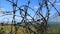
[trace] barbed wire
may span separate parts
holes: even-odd
[[[15,34],[17,34],[18,29],[20,26],[18,28],[17,25],[19,25],[24,23],[24,26],[22,24],[23,28],[26,28],[26,32],[31,34],[33,32],[34,34],[46,34],[47,30],[48,27],[47,27],[47,24],[50,17],[49,16],[50,16],[50,9],[49,9],[48,2],[51,4],[51,6],[56,10],[57,13],[58,13],[58,16],[60,16],[60,12],[57,10],[57,8],[55,8],[54,4],[55,4],[56,0],[52,3],[49,0],[42,0],[42,3],[39,2],[40,0],[38,0],[38,3],[39,3],[39,7],[38,7],[38,10],[35,11],[35,10],[30,7],[30,4],[31,3],[30,0],[27,0],[29,2],[26,5],[22,5],[20,7],[18,7],[18,0],[16,0],[16,2],[14,2],[15,0],[10,1],[10,0],[5,0],[11,3],[13,9],[13,11],[5,11],[5,12],[3,12],[4,15],[2,15],[2,16],[5,16],[5,15],[12,15],[13,17],[12,17],[13,19],[12,18],[11,31],[10,31],[10,34],[13,34],[12,30],[13,31],[13,27],[12,26],[14,26],[15,27]],[[22,21],[18,23],[16,23],[15,18],[16,16],[21,17],[22,19],[20,19]],[[46,10],[46,13],[45,14],[46,14],[46,16],[44,16],[44,14],[42,13],[43,11],[42,11],[43,5],[46,5],[44,7],[46,7],[47,10]],[[29,12],[28,9],[31,9],[35,14],[33,15],[33,17],[31,16],[31,14],[28,13]],[[33,25],[34,28],[37,30],[37,32],[34,31],[30,28],[30,26],[28,26],[30,24]],[[16,15],[16,12],[19,10],[20,15]],[[40,18],[39,19],[35,20],[36,19],[35,16]],[[32,18],[29,20],[28,16]],[[33,22],[36,22],[34,25]],[[22,9],[22,7],[24,8]],[[17,9],[17,8],[19,8]],[[57,17],[55,16],[55,17]],[[14,24],[12,25],[12,24]],[[23,13],[24,12],[24,13]],[[1,16],[0,16],[1,17]],[[41,21],[42,21],[42,22]],[[39,23],[38,22],[39,22]],[[41,22],[41,23],[40,22]]]

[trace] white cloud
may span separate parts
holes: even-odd
[[[60,5],[60,3],[55,3],[55,5]],[[50,4],[49,1],[48,4]]]
[[[60,3],[55,3],[56,5],[60,5]]]
[[[39,7],[40,6],[34,6],[34,8],[36,11]]]
[[[60,16],[55,17],[57,18],[53,18],[48,21],[52,22],[60,22]]]

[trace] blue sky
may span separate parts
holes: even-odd
[[[2,11],[12,11],[13,9],[12,9],[12,6],[11,3],[5,0],[0,0],[0,3],[1,4],[0,6],[2,9],[1,9]],[[38,5],[38,1],[37,0],[32,0],[30,1],[31,3],[30,3],[30,7],[33,8],[36,11],[38,9],[39,5]],[[20,7],[21,5],[26,5],[27,4],[27,0],[18,0],[18,6]],[[11,21],[12,18],[12,15],[4,16],[3,17],[0,17],[2,19],[0,19],[2,21],[2,20],[4,21],[3,19],[6,19],[6,21],[8,21],[8,19],[6,19],[6,17],[9,18],[9,21]],[[50,3],[48,3],[51,9],[50,10],[51,12],[50,13],[51,13],[51,16],[55,14],[56,11],[55,10],[53,7],[50,5]],[[60,0],[57,0],[57,2],[55,3],[55,6],[58,10],[60,10]],[[28,13],[31,14],[32,17],[34,15],[34,12],[31,9],[28,10],[29,12]],[[43,7],[43,10],[42,11],[43,11],[43,14],[45,15],[45,12],[46,12],[46,7]],[[18,20],[18,19],[22,19],[20,17],[16,17],[16,19]],[[55,19],[53,19],[53,21],[56,21],[60,19],[57,19],[55,18]],[[16,12],[17,15],[19,15],[19,11]],[[53,3],[54,0],[50,0]],[[40,2],[42,2],[40,1]],[[50,19],[51,20],[51,19]],[[56,19],[56,20],[55,19]]]

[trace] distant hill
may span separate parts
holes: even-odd
[[[49,22],[48,25],[50,27],[60,27],[60,22]]]

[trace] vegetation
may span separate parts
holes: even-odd
[[[60,34],[60,27],[56,27],[52,25],[51,27],[49,24],[48,30],[48,34]],[[11,25],[6,26],[8,25],[4,26],[0,26],[0,34],[9,34],[11,30]],[[19,26],[18,31],[17,29],[17,34],[28,34],[30,33],[26,33],[26,29],[24,28],[22,27],[24,26]],[[34,31],[36,31],[36,29],[32,26],[29,27]],[[12,30],[13,34],[15,33],[14,26],[12,26],[13,28],[13,32]],[[18,26],[17,25],[17,27],[18,27]],[[33,34],[33,33],[32,32],[32,34]]]
[[[0,30],[0,34],[4,34],[4,31],[2,27]]]

